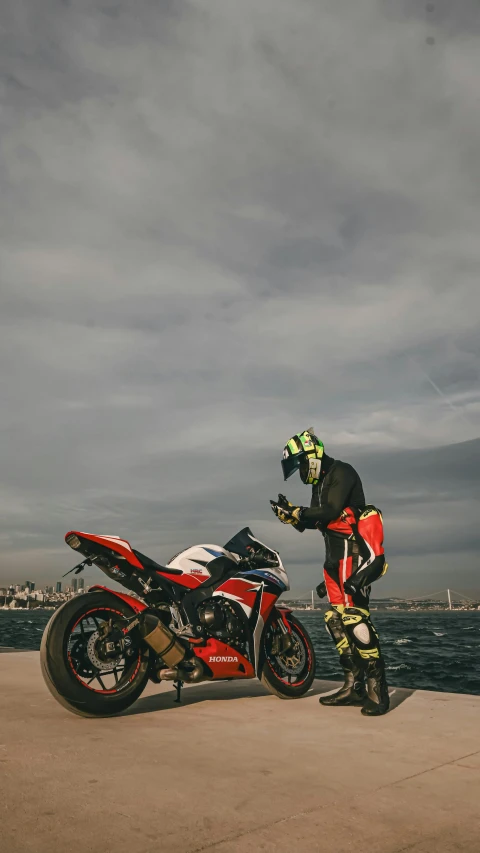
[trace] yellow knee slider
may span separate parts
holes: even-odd
[[[342,621],[345,626],[354,625],[360,622],[369,620],[370,615],[368,610],[360,608],[345,607],[341,615]]]

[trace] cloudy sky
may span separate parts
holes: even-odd
[[[425,593],[449,586],[470,594],[480,593],[480,240],[480,109],[480,13],[477,0],[344,0],[41,0],[7,0],[2,7],[0,65],[1,238],[0,581],[32,579],[52,583],[76,561],[62,539],[69,528],[119,534],[162,563],[181,547],[201,541],[222,543],[245,524],[282,551],[296,592],[317,584],[324,543],[316,532],[299,536],[272,517],[268,500],[284,489],[280,466],[283,444],[295,432],[313,424],[330,454],[358,466],[369,499],[384,509],[390,572],[375,591],[380,595]],[[300,482],[288,481],[287,497],[307,504],[310,495]]]

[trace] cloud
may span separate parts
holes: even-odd
[[[313,537],[293,537],[271,518],[267,500],[282,489],[278,459],[287,436],[313,422],[333,454],[358,465],[372,499],[386,507],[389,547],[403,568],[381,582],[394,592],[417,582],[414,568],[421,564],[426,586],[435,585],[438,553],[452,553],[458,585],[472,585],[472,556],[475,552],[480,408],[478,181],[480,130],[476,83],[480,70],[479,34],[472,2],[436,3],[431,11],[412,3],[354,3],[233,0],[116,2],[29,0],[5,10],[0,55],[2,232],[0,342],[2,407],[1,580],[37,571],[39,580],[52,580],[69,560],[62,538],[68,528],[114,529],[160,560],[199,537],[224,540],[247,521],[281,545],[293,567],[296,589],[313,584],[322,549]],[[291,493],[306,502],[299,483]]]

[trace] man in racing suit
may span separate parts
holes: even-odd
[[[282,464],[285,480],[298,469],[303,483],[312,485],[312,498],[310,508],[293,506],[280,494],[277,502],[271,501],[272,509],[281,522],[293,525],[300,533],[307,529],[317,529],[322,532],[325,542],[324,582],[317,587],[318,596],[328,595],[330,607],[325,614],[326,626],[338,650],[345,677],[344,686],[334,694],[319,698],[322,705],[362,705],[362,715],[377,716],[388,712],[389,700],[384,663],[377,634],[370,618],[369,609],[370,586],[366,586],[356,577],[355,542],[338,536],[326,526],[338,518],[348,506],[355,514],[365,509],[365,498],[360,477],[352,466],[326,455],[322,443],[314,434],[313,428],[293,436],[285,446]]]

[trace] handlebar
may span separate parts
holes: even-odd
[[[279,564],[277,559],[272,559],[264,556],[262,552],[259,552],[247,557],[241,558],[241,562],[242,562],[265,567],[277,567]]]
[[[261,556],[257,556],[254,561],[260,565],[266,566],[275,567],[279,565],[278,560],[270,559]]]

